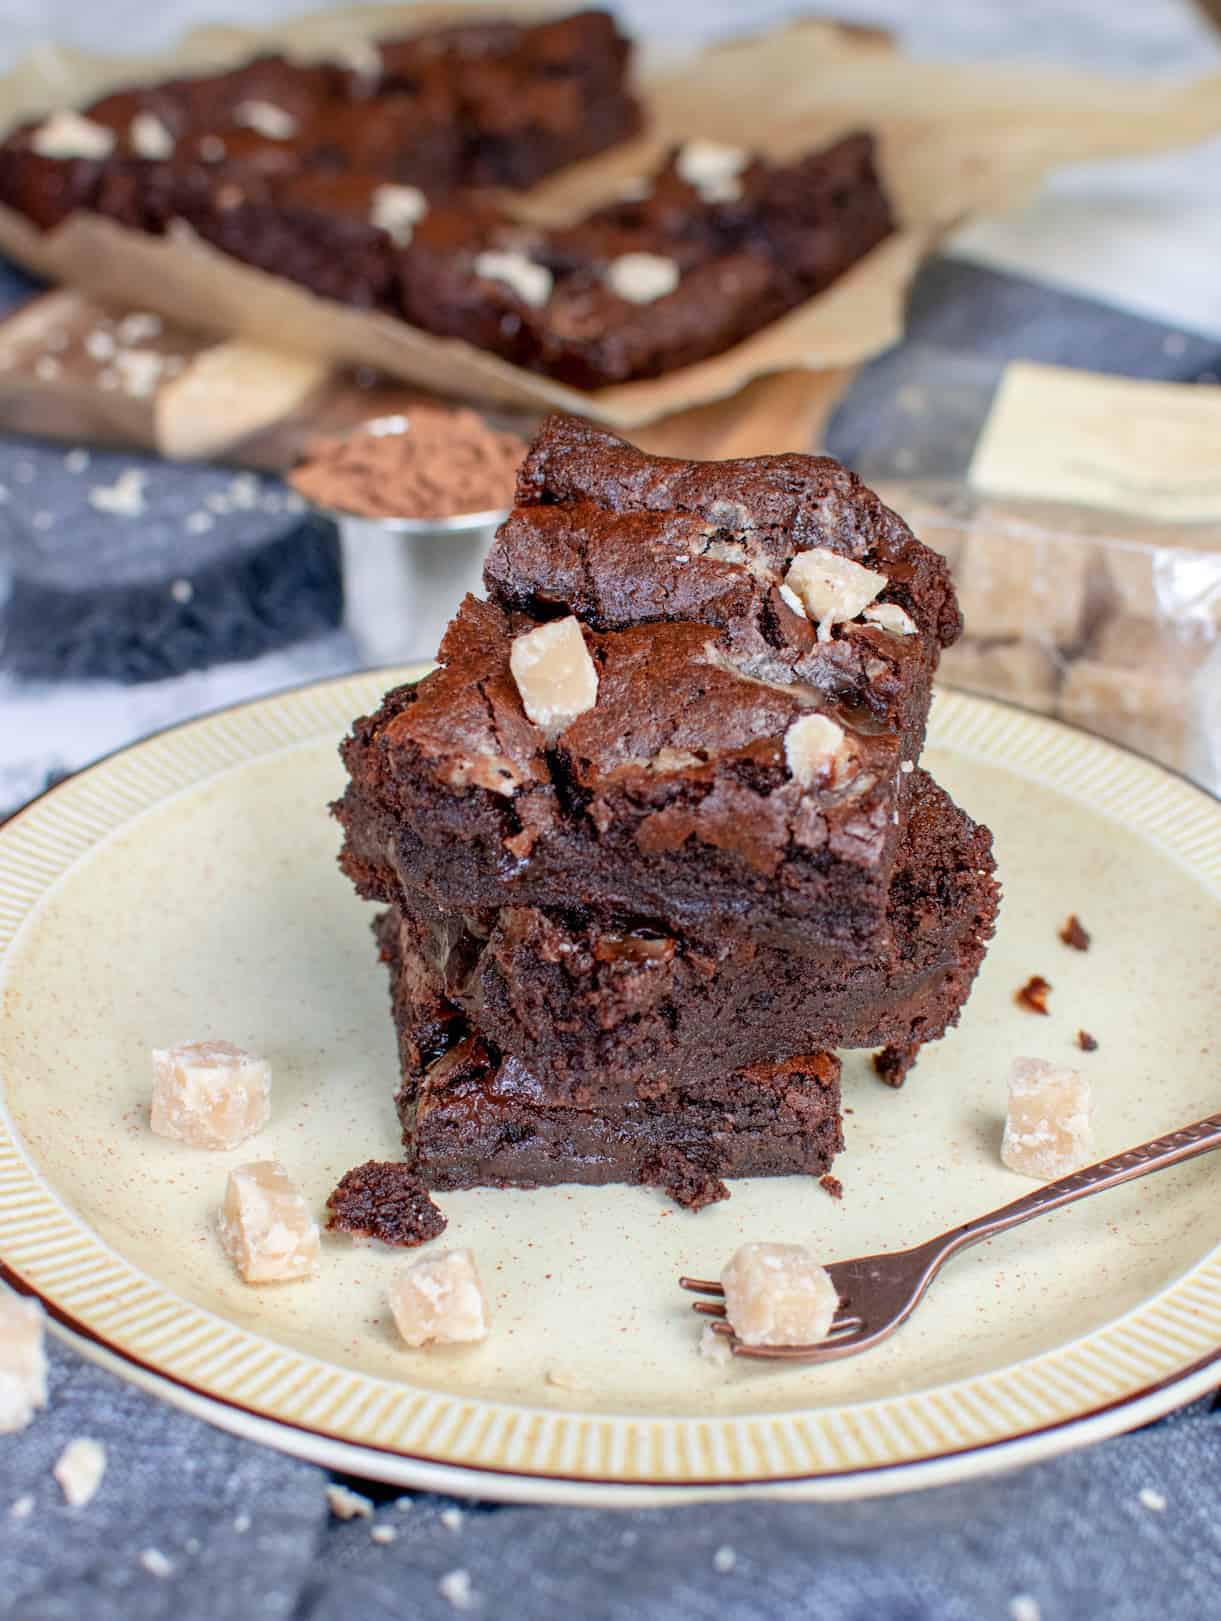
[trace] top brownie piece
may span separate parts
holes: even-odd
[[[796,454],[700,464],[646,455],[608,432],[574,418],[554,417],[545,424],[520,471],[517,507],[501,528],[485,569],[485,588],[504,607],[542,618],[572,612],[595,632],[682,619],[719,628],[719,644],[741,675],[779,685],[803,684],[871,724],[898,733],[905,759],[919,756],[939,649],[955,641],[962,627],[947,564],[848,470],[829,458]],[[859,617],[837,625],[825,640],[783,581],[796,555],[807,550],[827,550],[886,577],[874,605],[889,604],[907,616],[906,634]]]
[[[923,731],[923,712],[890,689],[905,666],[859,649],[842,666],[856,671],[845,684],[833,650],[845,637],[843,626],[815,628],[779,596],[784,564],[797,552],[819,550],[893,569],[882,588],[912,626],[906,635],[874,626],[877,637],[924,647],[917,674],[935,664],[936,648],[957,631],[957,616],[945,566],[848,473],[822,458],[785,457],[703,465],[648,457],[600,430],[559,418],[546,425],[519,478],[520,505],[488,569],[493,602],[467,601],[443,641],[440,672],[389,695],[377,715],[358,723],[343,752],[353,782],[337,810],[349,836],[343,863],[364,894],[392,902],[413,889],[448,908],[584,901],[707,927],[727,926],[806,954],[829,946],[857,957],[878,946],[908,780],[903,749]],[[597,594],[564,596],[503,557],[528,518],[562,512],[569,501],[666,527],[701,524],[735,551],[694,564],[694,601],[638,607],[622,596],[611,611]],[[509,662],[515,638],[573,607],[585,620],[584,642],[597,675],[596,700],[551,739],[529,718]],[[796,755],[793,727],[812,717],[837,741],[834,758],[807,772]],[[647,594],[650,552],[642,543],[636,580]],[[771,598],[794,621],[791,644]],[[608,566],[603,597],[613,594],[616,571]],[[630,545],[616,577],[629,580]]]

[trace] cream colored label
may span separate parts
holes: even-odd
[[[986,493],[1063,501],[1117,509],[1152,518],[1187,522],[1221,519],[1221,386],[1149,382],[1021,362],[1008,366],[975,451],[968,477],[971,486]]]

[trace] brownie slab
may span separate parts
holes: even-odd
[[[397,1098],[410,1163],[425,1184],[434,1189],[646,1182],[676,1189],[681,1201],[697,1206],[719,1196],[709,1183],[724,1177],[825,1173],[842,1144],[839,1108],[839,1061],[825,1052],[740,1072],[715,1083],[669,1094],[665,1100],[597,1111],[550,1106],[525,1068],[472,1035],[431,1067],[421,1082],[404,1085]]]
[[[515,363],[578,387],[596,388],[660,375],[726,350],[827,287],[887,236],[892,228],[890,209],[875,168],[872,137],[859,133],[785,166],[740,155],[741,173],[729,177],[732,195],[682,179],[708,143],[688,143],[642,186],[665,201],[605,209],[566,227],[525,229],[509,215],[482,210],[434,223],[419,232],[400,257],[400,294],[405,318],[439,335],[463,336]]]
[[[404,1074],[418,1074],[472,1028],[525,1064],[547,1089],[548,1100],[588,1107],[632,1097],[650,1098],[732,1068],[830,1047],[915,1047],[937,1039],[958,1019],[986,949],[999,901],[989,833],[972,822],[925,773],[917,772],[889,902],[890,938],[886,948],[868,962],[846,962],[835,954],[801,958],[739,937],[690,935],[659,921],[570,908],[515,907],[467,915],[418,903],[393,909],[378,922],[382,952],[398,962],[396,1022]]]

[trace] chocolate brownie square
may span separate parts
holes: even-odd
[[[959,1017],[993,930],[998,898],[989,833],[972,822],[924,772],[918,772],[889,900],[890,941],[872,960],[853,964],[835,956],[799,957],[732,935],[699,936],[669,927],[665,920],[616,916],[576,906],[546,909],[516,906],[474,915],[440,911],[417,899],[392,910],[377,923],[383,956],[398,963],[396,1016],[403,1074],[418,1075],[473,1028],[527,1066],[554,1099],[585,1108],[655,1096],[739,1066],[825,1048],[920,1045],[935,1040]]]

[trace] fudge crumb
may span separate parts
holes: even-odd
[[[266,1061],[225,1041],[186,1042],[151,1052],[153,1075],[150,1122],[153,1133],[200,1149],[231,1150],[263,1130],[271,1119],[272,1070]]]
[[[457,1569],[442,1576],[438,1582],[438,1592],[456,1610],[469,1610],[477,1607],[479,1601],[473,1591],[470,1575],[465,1569]]]
[[[47,1399],[47,1367],[44,1342],[45,1320],[43,1311],[37,1300],[6,1293],[0,1295],[0,1434],[11,1433],[24,1428],[32,1421],[36,1410],[45,1406]]]
[[[1150,1511],[1160,1513],[1165,1511],[1168,1505],[1165,1496],[1155,1489],[1146,1487],[1140,1490],[1139,1499],[1141,1505]]]
[[[1076,914],[1070,914],[1059,932],[1058,937],[1065,945],[1082,952],[1088,951],[1091,944],[1091,935],[1083,926]]]
[[[571,1370],[563,1367],[552,1367],[547,1369],[545,1376],[546,1383],[557,1388],[572,1392],[586,1392],[591,1389],[590,1385],[582,1380],[578,1375]]]
[[[370,1531],[370,1540],[374,1543],[380,1545],[387,1545],[395,1541],[398,1535],[397,1529],[390,1524],[379,1524],[373,1526]]]
[[[338,1519],[346,1521],[356,1518],[371,1518],[373,1514],[373,1505],[370,1499],[341,1485],[334,1484],[327,1486],[326,1495],[331,1514]]]
[[[89,492],[89,503],[95,509],[115,516],[134,518],[142,516],[146,511],[145,490],[148,475],[139,468],[129,468],[118,476],[114,484],[96,486]]]
[[[1018,1057],[1013,1061],[1001,1153],[1002,1162],[1010,1169],[1039,1180],[1050,1180],[1071,1172],[1088,1163],[1092,1155],[1091,1125],[1092,1103],[1089,1082],[1077,1071],[1039,1059]]]
[[[640,1180],[643,1185],[660,1187],[679,1205],[694,1212],[730,1196],[725,1183],[712,1171],[696,1164],[674,1147],[664,1147],[648,1158],[641,1169]]]
[[[718,1363],[725,1364],[733,1360],[733,1354],[727,1337],[717,1332],[711,1322],[706,1322],[703,1327],[697,1351],[702,1359]]]
[[[735,1549],[728,1545],[723,1545],[715,1551],[713,1558],[713,1565],[716,1572],[724,1574],[733,1570],[737,1562]]]
[[[164,1553],[154,1547],[142,1551],[139,1557],[140,1564],[148,1573],[160,1579],[168,1579],[174,1572],[174,1564]]]
[[[1012,1621],[1041,1621],[1041,1610],[1036,1600],[1025,1594],[1018,1594],[1009,1603],[1009,1614]]]
[[[69,1443],[54,1466],[53,1473],[68,1504],[73,1507],[84,1507],[92,1501],[100,1487],[105,1473],[107,1460],[105,1448],[97,1441],[87,1438],[77,1438]]]
[[[726,1315],[738,1339],[746,1345],[813,1345],[823,1340],[829,1332],[839,1305],[839,1296],[827,1271],[817,1263],[812,1253],[802,1245],[764,1242],[744,1244],[736,1251],[721,1273]]]
[[[820,1185],[829,1195],[833,1200],[840,1201],[843,1197],[843,1189],[842,1182],[836,1177],[829,1173],[820,1177]]]
[[[247,1533],[251,1528],[252,1522],[251,1517],[247,1514],[243,1513],[236,1516],[233,1522],[233,1529],[236,1534],[243,1535]]]
[[[894,1089],[901,1088],[917,1060],[920,1049],[918,1045],[888,1045],[873,1055],[872,1061],[875,1072],[884,1083]]]
[[[403,1163],[368,1161],[346,1173],[328,1199],[327,1229],[367,1237],[395,1247],[414,1247],[437,1237],[447,1226],[447,1217],[436,1207],[419,1177]]]
[[[452,1506],[441,1511],[439,1517],[440,1523],[452,1532],[456,1532],[460,1529],[464,1519],[463,1513],[459,1508]]]
[[[413,1509],[414,1505],[414,1500],[408,1496],[403,1496],[396,1499],[394,1503],[394,1507],[398,1512],[405,1513]]]
[[[1053,986],[1046,979],[1039,975],[1032,975],[1026,983],[1016,991],[1014,999],[1017,1005],[1028,1011],[1045,1016],[1049,1014],[1047,1003],[1048,995]]]
[[[304,1199],[279,1162],[265,1159],[231,1169],[217,1226],[222,1245],[245,1282],[251,1285],[302,1280],[315,1276],[320,1259],[319,1229]]]
[[[34,1497],[30,1494],[24,1494],[13,1502],[9,1510],[9,1517],[18,1520],[22,1520],[30,1517],[34,1507]]]
[[[1089,1032],[1083,1029],[1079,1029],[1076,1036],[1076,1043],[1080,1050],[1087,1052],[1092,1052],[1098,1049],[1099,1044],[1096,1038]]]
[[[485,1338],[489,1330],[489,1314],[473,1254],[468,1248],[436,1253],[407,1265],[392,1279],[389,1292],[391,1310],[403,1341],[414,1349],[430,1343],[448,1344],[474,1342]]]

